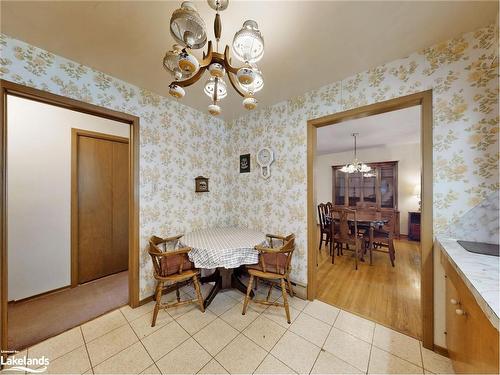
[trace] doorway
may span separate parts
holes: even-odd
[[[129,214],[128,203],[129,198],[128,183],[128,156],[129,142],[128,138],[107,134],[77,129],[72,129],[72,198],[71,253],[72,287],[81,284],[124,271],[128,270],[128,218]]]
[[[421,190],[421,203],[420,222],[421,234],[419,250],[421,257],[419,266],[420,276],[421,337],[424,347],[432,350],[434,345],[433,295],[432,208],[432,91],[427,91],[366,106],[308,121],[307,131],[308,135],[308,236],[308,298],[312,299],[320,297],[318,276],[320,278],[319,267],[320,261],[318,247],[319,243],[318,222],[318,212],[316,201],[315,173],[317,138],[317,129],[330,125],[340,126],[343,122],[416,106],[420,106],[421,121],[420,138]],[[348,257],[343,257],[343,262]],[[372,186],[376,185],[375,180]],[[332,195],[336,193],[332,190]],[[371,282],[376,283],[376,279]]]
[[[2,80],[1,85],[1,130],[0,154],[2,166],[1,185],[1,211],[2,215],[0,265],[1,286],[0,290],[1,304],[1,348],[4,354],[13,349],[22,349],[26,344],[12,346],[9,337],[17,336],[16,331],[8,332],[15,322],[14,311],[8,301],[36,302],[37,308],[24,310],[36,315],[31,319],[22,319],[21,328],[29,331],[31,322],[44,322],[39,313],[69,300],[81,305],[74,314],[64,308],[50,318],[58,321],[50,323],[57,330],[34,338],[40,341],[94,318],[110,310],[104,304],[96,303],[98,297],[113,301],[114,293],[108,293],[118,286],[122,288],[123,302],[115,300],[115,308],[127,303],[132,307],[139,306],[138,227],[138,205],[139,119],[133,116]],[[14,236],[11,231],[15,222],[8,213],[7,204],[17,191],[6,187],[11,181],[7,168],[13,148],[8,149],[8,121],[12,112],[8,101],[20,100],[64,111],[71,116],[87,116],[101,122],[111,123],[127,135],[126,140],[119,136],[112,139],[100,139],[101,142],[109,142],[101,156],[107,155],[111,173],[102,183],[112,186],[115,179],[115,200],[111,199],[106,212],[116,225],[108,224],[111,228],[104,234],[94,231],[94,237],[88,235],[88,227],[83,232],[92,242],[106,236],[111,239],[111,247],[120,252],[121,256],[95,263],[89,272],[80,272],[83,276],[78,279],[78,272],[72,273],[75,264],[73,255],[78,255],[78,249],[72,246],[74,237],[71,237],[73,226],[72,215],[77,215],[79,211],[73,209],[71,197],[77,189],[71,189],[71,179],[79,175],[71,170],[72,161],[79,158],[71,152],[72,138],[78,138],[76,129],[72,137],[71,125],[64,137],[67,147],[67,159],[62,176],[46,173],[36,165],[43,158],[50,159],[48,164],[58,164],[65,153],[52,148],[38,149],[44,139],[51,139],[52,121],[42,121],[34,116],[33,120],[41,142],[33,143],[32,147],[14,148],[24,152],[27,165],[42,184],[60,177],[61,184],[53,184],[53,190],[40,195],[38,202],[42,202],[49,209],[67,201],[68,207],[64,215],[46,213],[39,225],[45,232],[54,234],[54,221],[67,221],[67,228],[58,235],[47,236],[56,239],[61,243],[49,247],[56,250],[66,249],[68,255],[55,254],[40,261],[32,261],[23,264],[37,271],[52,270],[51,277],[36,277],[31,290],[19,291],[15,297],[9,296],[10,288],[24,283],[12,282],[12,276],[29,273],[27,268],[20,274],[10,267],[11,263],[8,257],[8,245],[21,236]],[[82,187],[93,193],[95,198],[108,190],[85,185],[82,178]],[[106,137],[88,130],[82,136],[88,140]],[[89,213],[88,202],[82,202],[84,209],[80,211],[82,220]],[[24,189],[39,193],[41,185],[32,184]],[[27,245],[30,239],[30,233],[26,233],[21,239]],[[18,223],[31,217],[20,213]],[[88,166],[92,166],[91,157],[86,158]],[[32,251],[40,248],[35,246],[29,247]],[[113,201],[119,202],[113,210]],[[101,167],[102,161],[93,165]],[[74,126],[79,129],[86,126]],[[63,244],[66,238],[68,245]],[[52,302],[47,303],[50,296]]]

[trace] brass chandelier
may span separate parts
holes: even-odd
[[[254,95],[263,88],[264,81],[261,72],[256,64],[262,57],[264,52],[264,41],[256,22],[252,20],[246,20],[241,28],[234,36],[232,45],[233,55],[245,64],[240,67],[232,66],[229,54],[229,46],[225,46],[224,53],[220,53],[218,49],[222,28],[220,12],[228,8],[229,0],[208,0],[209,6],[216,11],[214,23],[214,30],[216,41],[215,52],[213,48],[212,41],[208,41],[207,53],[203,52],[203,57],[201,63],[189,50],[203,48],[207,42],[206,25],[191,1],[184,1],[179,9],[173,12],[170,22],[170,33],[177,43],[166,54],[163,60],[163,66],[172,76],[174,80],[169,86],[169,94],[178,99],[185,96],[184,88],[196,83],[207,69],[210,75],[205,85],[204,91],[211,101],[208,110],[211,115],[218,115],[222,112],[218,102],[227,96],[227,86],[224,78],[226,74],[230,83],[237,93],[243,97],[243,107],[249,110],[256,108],[258,103]]]

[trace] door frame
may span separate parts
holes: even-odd
[[[79,260],[78,255],[79,249],[78,245],[79,225],[78,219],[79,215],[78,192],[78,137],[81,136],[110,141],[130,144],[129,138],[92,131],[76,128],[72,128],[71,131],[71,241],[71,287],[73,288],[79,285]],[[130,163],[127,167],[130,176]]]
[[[0,216],[1,220],[0,231],[0,350],[8,350],[8,315],[7,311],[8,293],[7,226],[7,210],[6,206],[7,200],[7,94],[44,103],[116,121],[130,127],[129,150],[129,264],[129,306],[134,307],[139,306],[139,117],[84,102],[22,85],[1,79],[0,84],[0,164],[2,168],[0,176]]]
[[[317,285],[317,271],[316,267],[317,253],[317,227],[314,188],[314,167],[315,163],[317,128],[340,123],[346,121],[406,108],[421,105],[421,232],[420,248],[421,252],[421,302],[422,336],[423,347],[434,351],[434,289],[433,228],[433,142],[432,89],[421,92],[351,109],[307,121],[307,205],[308,271],[308,299],[312,300],[316,297]]]

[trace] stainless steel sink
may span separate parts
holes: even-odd
[[[500,249],[500,244],[493,244],[477,242],[474,242],[458,240],[457,242],[466,250],[470,252],[479,254],[499,257]]]

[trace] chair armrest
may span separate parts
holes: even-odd
[[[184,247],[174,251],[169,252],[167,251],[158,253],[156,252],[151,252],[149,249],[148,252],[153,254],[159,257],[165,257],[177,255],[181,255],[185,254],[186,255],[190,252],[192,248],[190,247]]]
[[[285,238],[287,237],[278,235],[270,234],[266,234],[266,237],[276,239],[283,240],[287,239]]]
[[[165,243],[166,242],[170,242],[177,241],[185,235],[181,234],[180,235],[172,236],[173,237],[164,238]]]

